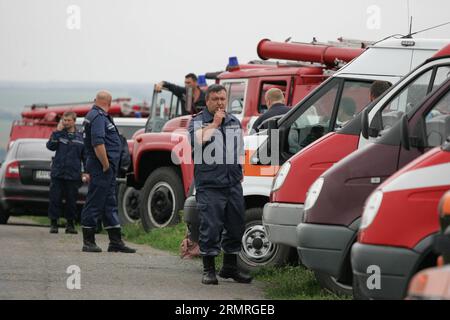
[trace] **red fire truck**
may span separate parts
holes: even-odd
[[[55,129],[57,124],[64,112],[69,111],[74,111],[78,117],[83,117],[88,113],[94,102],[80,102],[78,103],[54,104],[34,104],[25,108],[22,114],[22,118],[13,122],[10,133],[10,137],[7,148],[17,139],[22,138],[48,138]],[[131,98],[119,98],[113,100],[109,114],[115,117],[134,117],[138,114],[143,117],[148,117],[149,113],[149,108],[146,104],[138,105],[130,105]]]

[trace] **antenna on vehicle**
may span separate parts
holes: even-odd
[[[410,32],[410,36],[415,35],[419,33],[420,33],[434,29],[442,26],[450,24],[450,20],[449,22],[446,22],[432,27],[421,30],[411,33]]]
[[[409,31],[407,35],[402,38],[412,38],[412,22],[413,18],[411,15],[410,20],[409,27]]]

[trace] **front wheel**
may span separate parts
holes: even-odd
[[[145,231],[148,232],[152,229],[157,228],[161,228],[178,223],[180,219],[179,212],[183,207],[185,196],[181,179],[174,168],[170,167],[163,167],[157,169],[149,175],[141,192],[140,210],[141,220]]]
[[[315,271],[314,273],[317,280],[321,286],[322,287],[327,290],[339,296],[352,296],[353,294],[353,290],[352,286],[337,281],[337,279],[325,273],[319,271]]]
[[[140,191],[128,186],[124,183],[120,183],[118,189],[118,212],[120,221],[122,225],[133,224],[139,221],[140,217],[140,212],[139,208],[140,204]]]
[[[291,249],[290,247],[284,245],[274,244],[270,242],[262,222],[263,208],[251,208],[246,210],[245,216],[246,222],[245,231],[242,240],[242,249],[238,256],[238,264],[241,269],[250,272],[258,270],[262,267],[281,266],[286,264],[289,260]]]

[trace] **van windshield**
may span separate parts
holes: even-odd
[[[293,113],[293,122],[289,129],[288,140],[288,153],[295,154],[300,150],[329,132],[341,128],[349,121],[355,117],[370,101],[370,91],[371,81],[347,79],[337,77],[330,80],[326,85],[321,88],[300,107],[298,112]]]

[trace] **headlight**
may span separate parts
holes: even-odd
[[[290,170],[291,166],[290,162],[289,161],[285,163],[284,163],[277,174],[277,175],[274,180],[274,182],[272,188],[272,192],[276,191],[276,190],[280,189],[284,182]]]
[[[366,203],[362,217],[360,228],[360,229],[364,229],[368,227],[373,221],[377,214],[382,202],[383,196],[383,192],[381,191],[376,191],[367,199]]]
[[[324,182],[324,178],[320,177],[315,181],[309,189],[307,195],[304,209],[305,211],[313,207],[318,198],[322,188]]]

